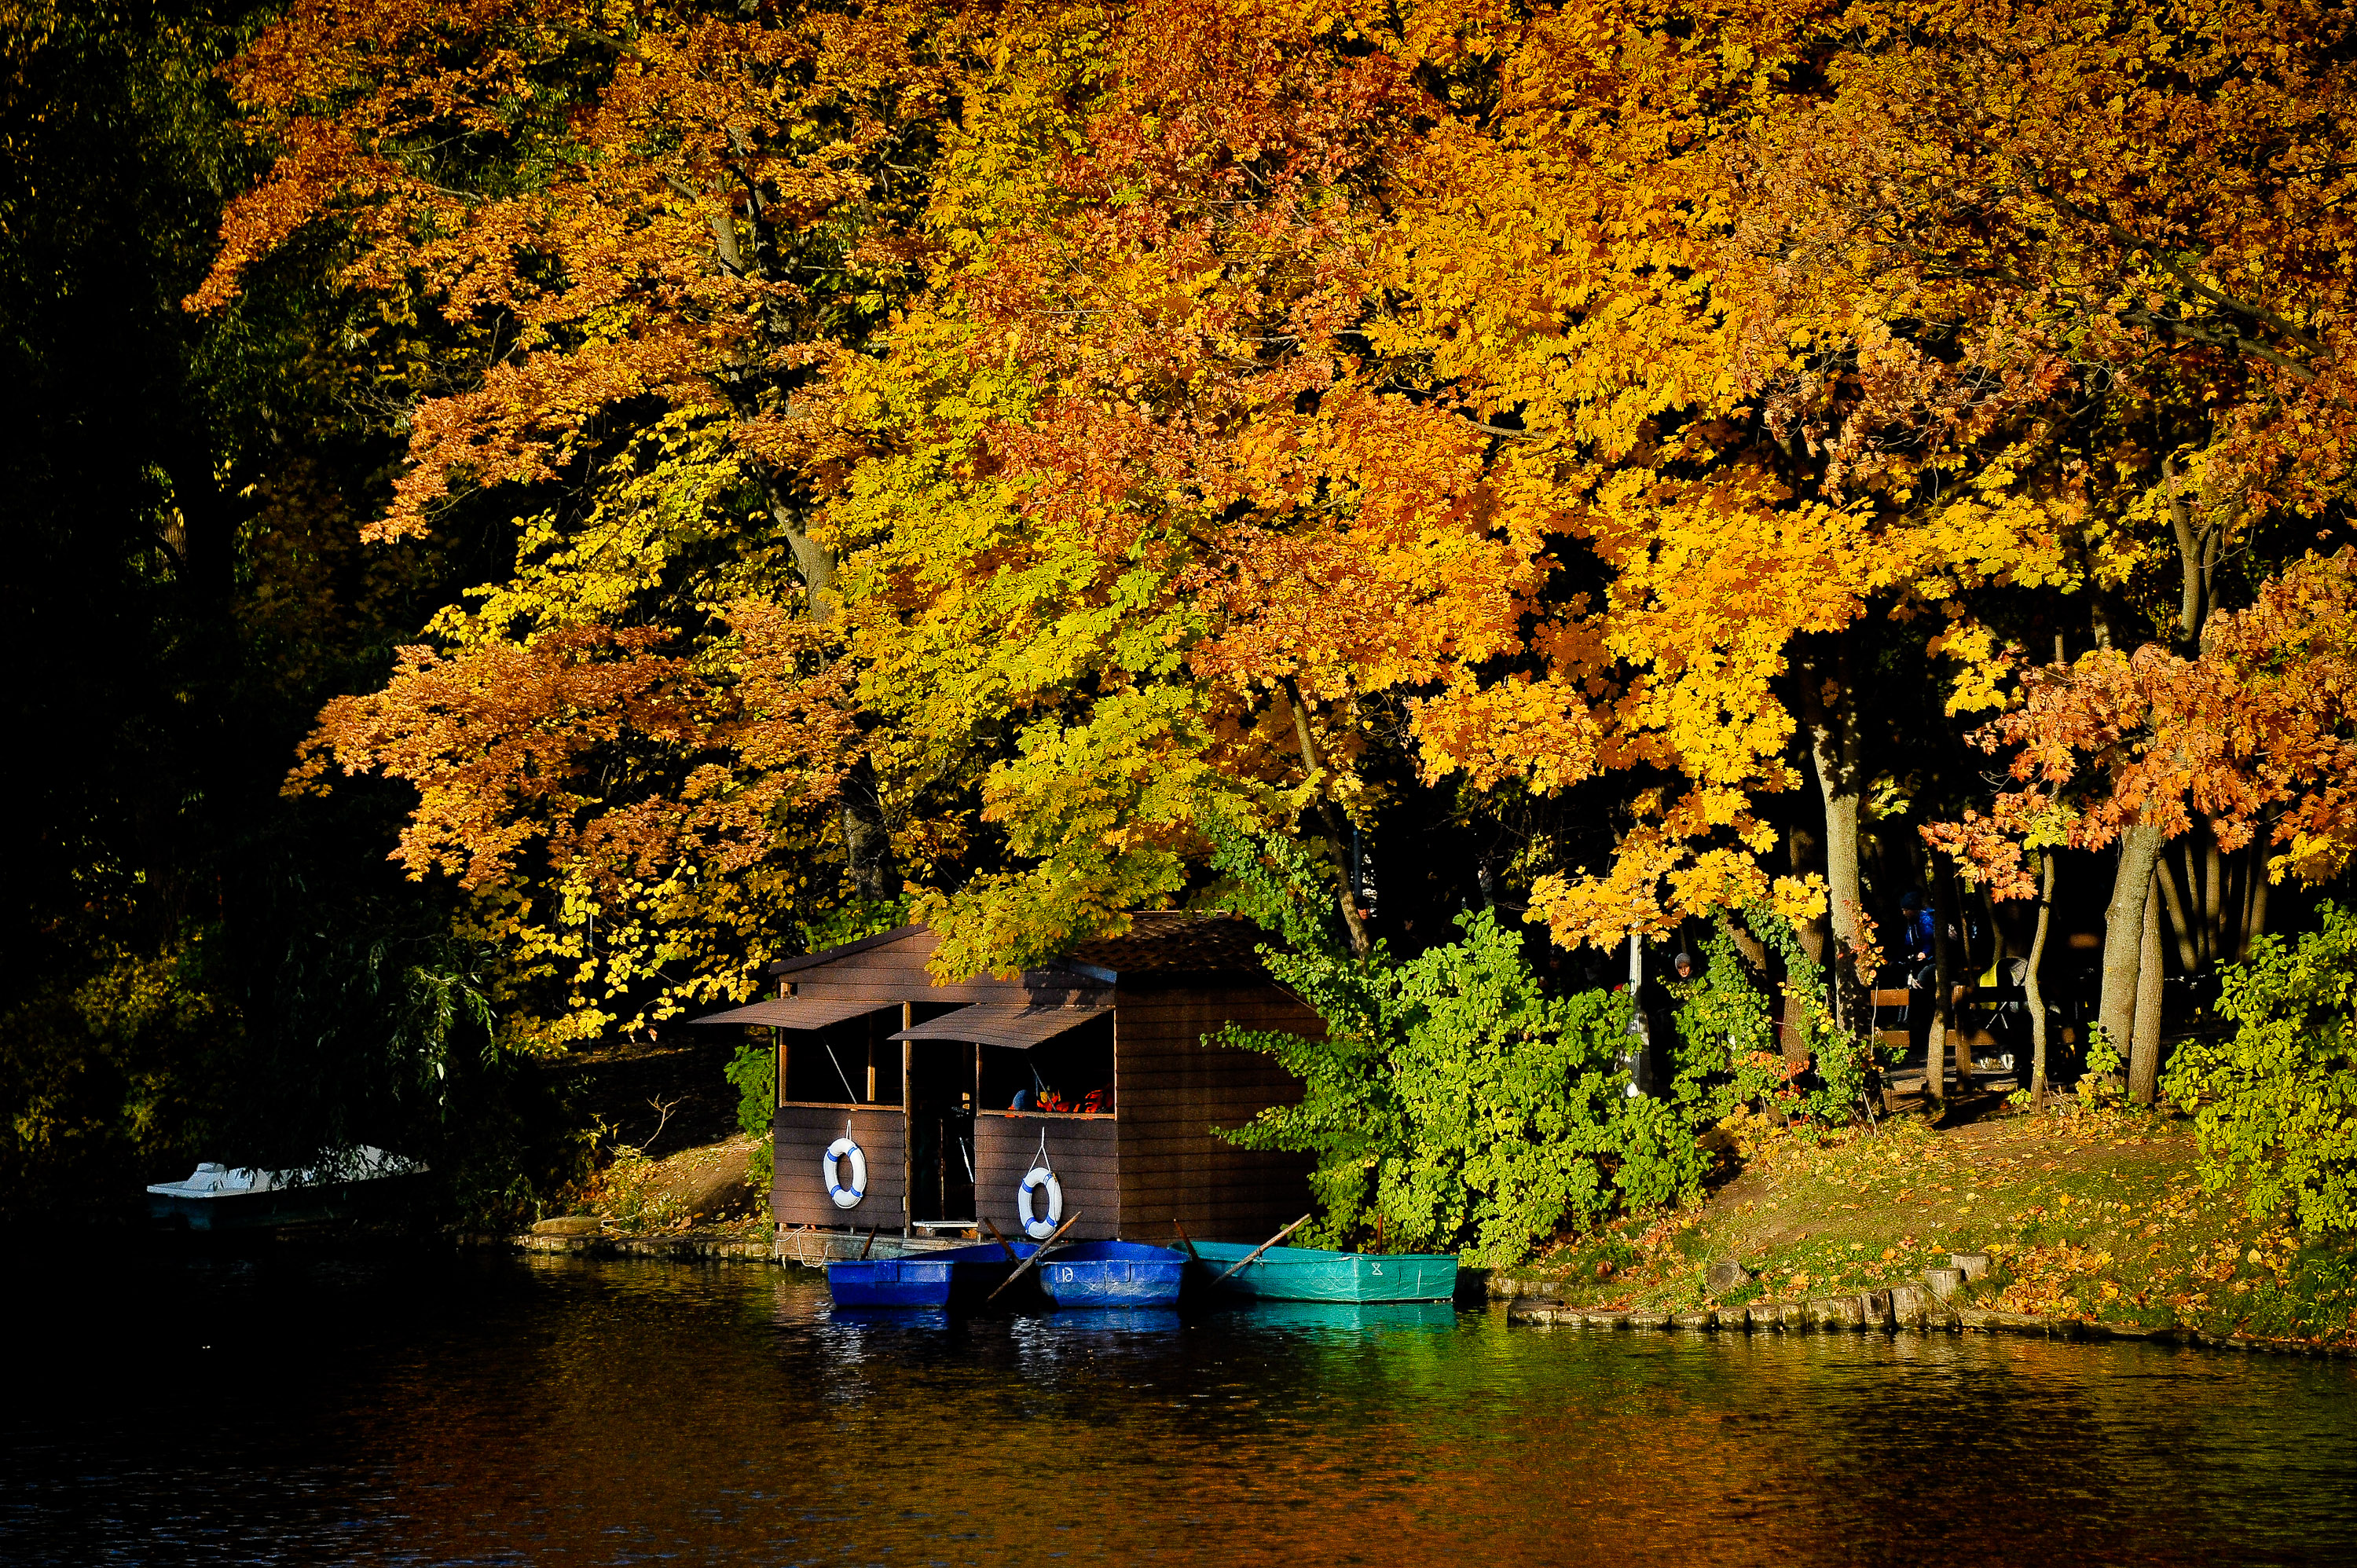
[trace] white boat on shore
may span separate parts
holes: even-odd
[[[342,1219],[380,1210],[427,1168],[424,1164],[364,1144],[332,1155],[315,1167],[295,1171],[271,1171],[204,1162],[185,1180],[147,1186],[151,1220],[192,1230],[263,1228]]]

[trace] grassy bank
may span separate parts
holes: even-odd
[[[1955,1252],[1987,1251],[1996,1262],[1972,1291],[1973,1304],[2009,1311],[2265,1337],[2347,1343],[2357,1339],[2357,1246],[2306,1244],[2285,1225],[2253,1221],[2239,1188],[2202,1191],[2190,1130],[2181,1120],[2114,1110],[2015,1116],[1936,1131],[1913,1119],[1829,1134],[1772,1133],[1756,1122],[1729,1128],[1739,1172],[1696,1208],[1626,1221],[1544,1254],[1514,1274],[1572,1305],[1676,1309],[1827,1296],[1912,1281]],[[1749,1280],[1715,1294],[1706,1283],[1709,1262],[1730,1256],[1741,1263]]]

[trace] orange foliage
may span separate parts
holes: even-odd
[[[2205,11],[2072,0],[1576,0],[1538,9],[1308,7],[1270,0],[821,9],[601,0],[298,0],[239,65],[236,88],[280,160],[232,209],[201,308],[306,224],[343,226],[349,284],[417,308],[453,346],[447,381],[412,387],[409,462],[373,537],[414,535],[467,499],[521,512],[516,572],[439,618],[380,693],[331,706],[307,767],[386,771],[422,790],[401,855],[512,907],[688,875],[815,866],[835,853],[808,807],[872,767],[881,816],[927,854],[946,965],[1015,965],[1187,889],[1203,806],[1340,837],[1377,803],[1363,759],[1388,745],[1479,800],[1619,782],[1608,861],[1541,840],[1524,862],[1533,911],[1572,943],[1766,896],[1796,915],[1824,908],[1821,885],[1770,873],[1765,796],[1793,789],[1792,643],[1880,617],[1922,621],[1957,713],[2014,702],[1991,602],[2148,583],[2172,549],[2192,564],[2179,642],[2035,674],[1996,727],[2024,783],[1953,842],[2010,879],[2004,844],[2052,830],[2093,844],[2147,808],[2252,824],[2277,808],[2291,865],[2339,864],[2337,657],[2291,618],[2340,605],[2334,565],[2303,566],[2200,642],[2222,555],[2263,521],[2334,515],[2351,469],[2352,99],[2332,6],[2291,0]]]
[[[2275,878],[2289,871],[2312,881],[2339,874],[2357,846],[2357,793],[2349,782],[2357,765],[2357,549],[2328,557],[2310,556],[2265,585],[2253,607],[2214,619],[2200,657],[2189,660],[2151,644],[2126,657],[2107,650],[2026,675],[2026,702],[1981,732],[1985,748],[2017,747],[2009,769],[2018,787],[1997,795],[1992,813],[1928,830],[1935,844],[1977,866],[1999,898],[2034,897],[2038,888],[2020,854],[2024,843],[2100,848],[2139,821],[2177,837],[2197,814],[2208,820],[2222,850],[2244,846],[2266,820],[2284,852],[2269,864]]]

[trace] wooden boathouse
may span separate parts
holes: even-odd
[[[1314,1012],[1272,983],[1254,949],[1265,940],[1254,925],[1234,917],[1139,913],[1127,935],[1085,942],[1062,960],[1009,979],[987,976],[936,985],[926,966],[939,938],[919,925],[772,965],[779,995],[695,1021],[770,1028],[778,1056],[772,1210],[779,1225],[959,1235],[990,1219],[1009,1238],[1044,1219],[1045,1187],[1025,1198],[1023,1185],[1034,1168],[1054,1173],[1071,1239],[1171,1240],[1174,1219],[1196,1240],[1260,1240],[1308,1209],[1306,1156],[1243,1149],[1218,1136],[1269,1105],[1297,1101],[1301,1086],[1268,1056],[1203,1043],[1228,1023],[1313,1035],[1323,1027]],[[854,1197],[847,1158],[828,1155],[841,1139],[859,1149],[866,1184]]]

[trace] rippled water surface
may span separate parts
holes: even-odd
[[[1612,1336],[1512,1329],[1495,1314],[1436,1307],[1082,1316],[974,1322],[831,1313],[820,1277],[799,1271],[427,1255],[356,1260],[284,1249],[237,1258],[25,1265],[8,1291],[11,1361],[0,1432],[0,1561],[435,1563],[1032,1563],[2208,1562],[2357,1560],[2357,1371],[2347,1362],[2011,1340]]]

